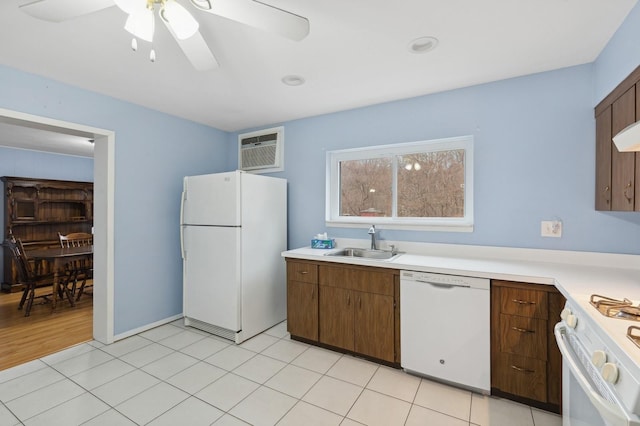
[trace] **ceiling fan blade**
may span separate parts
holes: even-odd
[[[84,15],[104,9],[115,5],[114,0],[20,0],[18,6],[21,11],[35,18],[52,22],[60,22]]]
[[[299,41],[305,38],[309,32],[309,23],[308,19],[281,9],[253,0],[191,0],[192,4],[196,7],[207,12],[254,27],[284,36],[295,41]]]
[[[201,71],[207,71],[217,68],[219,65],[215,57],[209,48],[206,42],[199,31],[196,31],[190,38],[180,40],[167,21],[164,20],[161,15],[161,20],[173,37],[187,58],[196,70]]]

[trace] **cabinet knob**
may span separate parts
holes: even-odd
[[[513,326],[512,329],[519,332],[524,333],[535,333],[535,330],[526,329]]]
[[[528,301],[516,299],[512,299],[512,302],[523,305],[524,304],[536,304],[536,302],[532,301]]]
[[[624,195],[628,202],[631,203],[633,200],[633,191],[632,184],[630,181],[625,188],[624,191]],[[631,190],[631,194],[628,194],[628,191]]]
[[[304,275],[308,274],[308,271],[298,271],[299,273]]]
[[[532,370],[521,367],[515,366],[517,365],[511,365],[511,368],[516,371],[524,373],[535,373],[535,370]]]

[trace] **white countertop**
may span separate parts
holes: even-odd
[[[625,336],[628,325],[640,326],[640,322],[605,317],[589,304],[590,294],[597,294],[614,298],[628,298],[635,302],[640,301],[640,256],[538,250],[442,245],[442,251],[446,255],[436,255],[439,245],[429,244],[425,246],[406,244],[421,254],[406,253],[387,261],[357,258],[344,258],[324,255],[340,249],[320,250],[307,247],[282,252],[283,257],[301,259],[420,271],[553,285],[578,309],[577,316],[588,315],[601,329],[599,333],[605,340],[605,344],[621,358],[626,357],[635,364],[640,375],[640,349]],[[366,247],[366,243],[358,240],[346,240],[338,243],[338,247]],[[405,247],[399,245],[401,252]]]

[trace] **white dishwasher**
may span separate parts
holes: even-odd
[[[429,377],[486,394],[490,393],[490,279],[412,271],[401,271],[400,309],[401,313],[401,365],[407,372]]]

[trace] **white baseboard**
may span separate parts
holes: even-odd
[[[157,321],[153,323],[119,334],[114,336],[114,342],[120,340],[124,339],[151,329],[174,321],[178,319],[183,318],[183,314],[178,314],[162,320]]]

